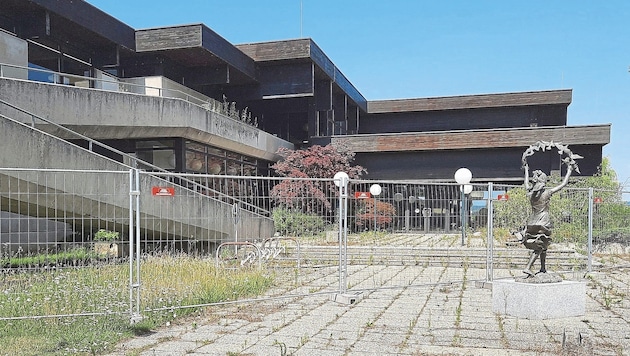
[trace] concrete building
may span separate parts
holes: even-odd
[[[538,140],[561,141],[585,158],[580,163],[583,175],[594,174],[601,161],[602,147],[609,142],[610,125],[567,126],[567,108],[572,98],[571,90],[566,90],[375,101],[367,101],[312,39],[303,39],[233,45],[203,24],[135,30],[84,1],[1,0],[0,26],[3,30],[0,57],[2,63],[21,66],[4,68],[2,76],[60,83],[68,86],[27,88],[35,84],[15,84],[20,92],[32,90],[33,96],[44,90],[46,95],[31,101],[10,96],[16,89],[4,90],[1,96],[96,139],[103,140],[125,152],[133,153],[166,169],[210,173],[267,174],[266,167],[276,159],[275,152],[279,147],[297,148],[314,144],[345,141],[357,154],[357,162],[367,168],[369,179],[451,179],[455,169],[465,165],[474,172],[475,181],[517,181],[521,179],[520,155],[525,148]],[[130,108],[124,97],[110,93],[96,94],[87,88],[159,96],[163,99],[142,98],[139,106]],[[28,64],[32,68],[45,68],[56,72],[106,80],[94,81],[69,76],[42,74],[22,69]],[[195,104],[220,110],[241,120],[221,120],[210,109],[206,114]],[[542,165],[545,171],[560,169],[560,161],[550,156]],[[58,103],[62,100],[66,112],[47,104],[53,100]],[[164,98],[186,98],[191,105]],[[100,95],[98,107],[88,99]],[[210,116],[211,127],[205,126],[206,116]],[[163,104],[168,110],[156,111]]]
[[[473,182],[522,183],[521,153],[538,140],[562,142],[584,158],[579,162],[582,176],[596,173],[602,159],[602,149],[610,140],[610,125],[568,126],[567,109],[572,99],[571,89],[393,100],[367,100],[311,38],[246,44],[231,44],[204,24],[197,24],[136,30],[83,0],[0,0],[0,114],[17,121],[32,122],[34,114],[115,148],[117,152],[93,148],[107,158],[107,162],[61,148],[47,138],[38,140],[49,142],[47,148],[23,143],[33,141],[32,136],[15,136],[22,130],[0,117],[3,127],[1,167],[97,169],[119,164],[133,165],[129,157],[136,157],[162,169],[177,172],[248,176],[270,176],[269,166],[279,159],[277,149],[343,143],[356,152],[356,162],[367,169],[366,179],[452,181],[454,172],[463,165],[474,172]],[[548,153],[531,157],[530,166],[548,173],[564,169],[558,154]],[[50,124],[36,123],[36,128],[87,148],[91,142]],[[205,233],[217,242],[229,238],[230,230],[209,230]],[[255,230],[270,236],[274,227],[258,222]],[[443,200],[458,199],[456,190]],[[21,156],[16,155],[10,144],[18,145]],[[440,223],[448,229],[450,217]]]

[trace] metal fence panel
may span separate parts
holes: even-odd
[[[122,262],[127,261],[129,220],[129,172],[32,170],[18,169],[0,169],[0,260],[2,293],[0,293],[0,319],[105,314],[129,312],[129,298],[128,294],[129,270]],[[96,241],[98,237],[119,237],[116,241]]]
[[[630,225],[627,224],[630,220],[630,205],[622,199],[623,195],[627,196],[629,192],[624,190],[618,191],[595,189],[592,194],[592,209],[591,228],[592,242],[591,249],[593,256],[593,269],[602,268],[620,268],[627,267],[630,263]]]
[[[353,293],[377,289],[416,286],[444,289],[463,288],[466,282],[521,275],[530,252],[515,240],[511,232],[522,227],[531,209],[523,186],[472,184],[469,192],[452,183],[350,180],[346,191],[332,179],[311,179],[171,174],[139,171],[121,172],[0,169],[0,186],[2,286],[0,319],[69,315],[88,315],[108,313],[132,314],[159,312],[176,313],[177,309],[246,300],[254,294],[196,296],[205,277],[235,279],[241,271],[259,271],[276,282],[266,298],[320,294]],[[553,197],[550,208],[555,225],[548,264],[552,272],[581,275],[591,267],[612,266],[628,265],[628,207],[620,200],[620,192],[565,188]],[[26,298],[42,307],[25,310],[10,307],[13,300]],[[101,246],[95,238],[119,237]],[[84,297],[79,305],[71,305],[78,292]],[[589,250],[595,254],[589,262]]]
[[[353,197],[348,218],[349,235],[348,240],[348,288],[354,292],[384,288],[400,288],[412,286],[428,286],[460,284],[466,279],[482,279],[485,266],[485,250],[482,238],[472,234],[472,228],[478,224],[478,212],[472,215],[473,205],[469,194],[465,202],[458,185],[450,183],[387,181],[352,181],[350,189]]]
[[[274,277],[282,287],[279,296],[334,292],[338,285],[339,260],[338,235],[338,191],[332,179],[299,179],[231,176],[195,175],[180,176],[163,174],[157,175],[163,180],[159,186],[147,186],[141,173],[140,212],[140,250],[144,257],[142,262],[167,256],[176,264],[194,259],[199,262],[207,261],[206,272],[235,276],[241,271],[262,270],[264,274]],[[147,296],[141,297],[142,311],[157,312],[185,307],[230,302],[252,296],[244,295],[197,299],[165,300],[159,304],[147,304]],[[140,295],[172,292],[182,288],[181,281],[189,280],[187,276],[195,271],[180,268],[172,270],[167,278],[163,278],[158,290],[140,289]],[[150,272],[143,268],[140,275],[141,280],[146,279]]]

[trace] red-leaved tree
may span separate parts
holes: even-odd
[[[324,146],[314,145],[307,149],[297,150],[292,150],[284,148],[279,149],[277,153],[283,158],[270,167],[280,176],[295,178],[331,178],[338,172],[342,171],[347,173],[350,178],[358,178],[367,171],[361,166],[351,164],[355,156],[345,145],[330,145]],[[308,213],[320,212],[322,208],[329,212],[332,207],[328,197],[337,192],[331,181],[324,181],[295,179],[297,180],[285,180],[273,187],[270,193],[273,199],[279,204],[290,209]]]

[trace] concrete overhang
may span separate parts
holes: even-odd
[[[156,97],[142,95],[19,80],[0,78],[0,98],[56,123],[67,127],[88,137],[101,140],[110,139],[164,138],[180,137],[215,146],[263,160],[276,161],[281,157],[275,154],[280,147],[295,149],[293,144],[248,124],[211,111],[181,99]],[[68,133],[48,125],[37,125],[44,131],[69,139]],[[3,114],[25,122],[31,122],[31,117],[9,110]],[[1,114],[6,107],[0,106]]]

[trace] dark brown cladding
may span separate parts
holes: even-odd
[[[570,145],[606,145],[610,140],[610,125],[588,125],[590,126],[520,128],[480,130],[450,131],[423,133],[380,134],[349,136],[336,136],[331,139],[332,143],[345,143],[354,152],[389,152],[412,151],[458,150],[465,149],[526,147],[540,140],[560,142]]]
[[[179,60],[182,65],[191,67],[209,65],[228,65],[252,79],[256,79],[256,68],[253,60],[211,29],[202,24],[187,25],[147,29],[136,31],[136,52],[141,53],[161,52]]]
[[[510,93],[457,96],[447,97],[422,98],[370,101],[368,103],[368,113],[372,114],[381,113],[416,112],[423,111],[451,110],[462,109],[523,106],[564,104],[568,106],[571,102],[572,98],[572,89],[562,90]]]
[[[297,40],[293,40],[266,42],[242,44],[234,46],[257,62],[288,60],[292,60],[302,58],[310,58],[311,54],[311,39],[301,39]]]
[[[79,25],[113,42],[131,50],[135,50],[134,35],[134,29],[90,4],[84,1],[62,1],[40,0],[8,0],[7,3],[20,3],[26,6],[30,3],[45,9]],[[75,35],[90,37],[91,34],[86,32],[82,32]]]

